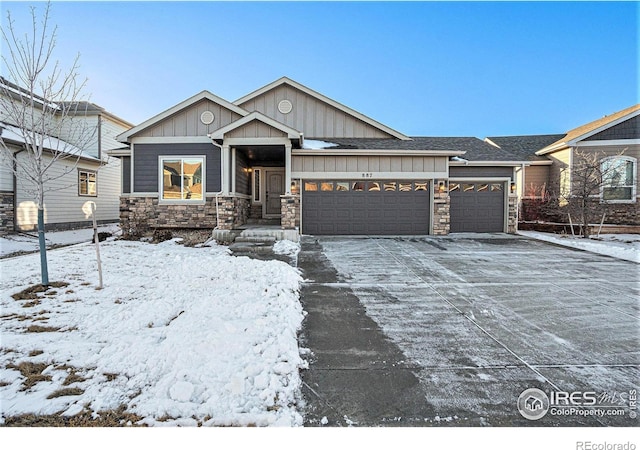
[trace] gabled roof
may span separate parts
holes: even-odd
[[[563,138],[565,134],[550,134],[546,135],[534,135],[486,137],[485,141],[513,154],[517,159],[525,161],[548,161],[548,157],[535,155],[535,152]]]
[[[340,110],[347,114],[352,116],[374,127],[379,129],[388,134],[402,140],[410,140],[411,138],[346,106],[307,87],[287,77],[283,77],[266,85],[235,101],[234,105],[240,105],[284,84],[286,84],[299,90],[310,96],[311,96]]]
[[[145,129],[152,126],[169,117],[194,104],[199,102],[204,99],[207,99],[221,106],[234,112],[243,117],[249,114],[247,111],[217,96],[206,90],[204,90],[157,115],[121,134],[116,139],[121,142],[127,142],[130,137],[141,132]]]
[[[210,138],[215,139],[223,139],[225,134],[231,131],[239,128],[255,120],[259,121],[286,134],[289,139],[301,139],[302,133],[267,116],[259,112],[255,111],[233,122],[226,126],[216,130],[209,135]]]
[[[557,141],[536,152],[537,155],[542,155],[568,147],[579,141],[613,126],[628,119],[640,114],[640,103],[591,122],[571,130],[565,135]]]

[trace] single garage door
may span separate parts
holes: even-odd
[[[302,230],[303,234],[324,235],[412,235],[428,234],[430,221],[430,205],[429,182],[425,181],[311,181],[305,180],[302,184]]]
[[[468,182],[450,182],[449,186],[450,192],[450,232],[504,232],[504,183],[483,183],[470,181]]]

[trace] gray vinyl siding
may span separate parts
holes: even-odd
[[[143,130],[135,137],[158,137],[181,136],[204,136],[241,118],[241,116],[207,99],[203,100],[163,120],[149,128]],[[206,125],[201,122],[200,117],[203,112],[209,110],[215,115],[214,121],[210,125]]]
[[[249,195],[251,192],[251,178],[250,174],[245,170],[249,167],[247,159],[245,155],[241,152],[236,152],[236,192],[243,194]]]
[[[159,156],[198,156],[202,155],[206,157],[205,170],[206,176],[205,185],[205,192],[216,192],[221,190],[220,164],[221,160],[220,150],[212,144],[204,143],[192,143],[172,144],[136,144],[134,147],[134,192],[158,192],[158,160]]]
[[[468,178],[504,178],[508,177],[513,180],[513,167],[477,166],[451,166],[449,169],[449,174],[450,178],[457,178],[461,177]]]
[[[539,195],[540,189],[544,186],[547,190],[549,187],[549,182],[550,166],[530,166],[525,168],[525,179],[523,188],[524,192],[523,195],[526,196]]]
[[[417,156],[369,155],[357,156],[349,155],[345,156],[333,155],[322,156],[316,155],[292,155],[292,173],[316,173],[320,176],[324,173],[335,174],[343,173],[349,177],[356,173],[373,173],[377,176],[382,176],[386,173],[406,173],[409,179],[415,173],[446,173],[447,157],[423,156]]]
[[[121,157],[122,177],[122,193],[131,193],[131,157]]]
[[[608,140],[638,139],[640,139],[640,116],[636,116],[621,123],[591,136],[585,139],[585,141]]]
[[[341,138],[387,138],[392,137],[379,129],[293,87],[285,84],[268,91],[257,97],[247,101],[239,106],[249,111],[258,111],[290,127],[303,132],[306,138],[328,138],[332,137]],[[289,114],[282,114],[278,109],[279,102],[286,99],[294,106]]]

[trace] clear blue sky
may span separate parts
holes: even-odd
[[[231,101],[285,75],[393,128],[411,136],[477,136],[560,133],[638,102],[638,2],[495,2],[323,2],[54,2],[52,21],[58,25],[57,54],[64,64],[79,51],[82,75],[88,78],[87,91],[94,102],[135,125],[205,89]],[[28,6],[34,4],[42,11],[43,3],[2,2],[2,23],[5,27],[7,10],[14,14],[18,28],[28,25]]]

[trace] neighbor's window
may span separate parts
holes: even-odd
[[[168,200],[193,201],[200,201],[204,199],[204,191],[203,187],[204,181],[204,158],[200,157],[176,158],[169,157],[161,159],[161,200]]]
[[[97,173],[92,171],[78,170],[78,184],[79,188],[78,193],[81,196],[97,196]]]
[[[636,175],[637,171],[636,166],[637,162],[635,158],[623,156],[616,156],[603,159],[601,163],[602,182],[601,197],[603,201],[635,201],[636,189]]]

